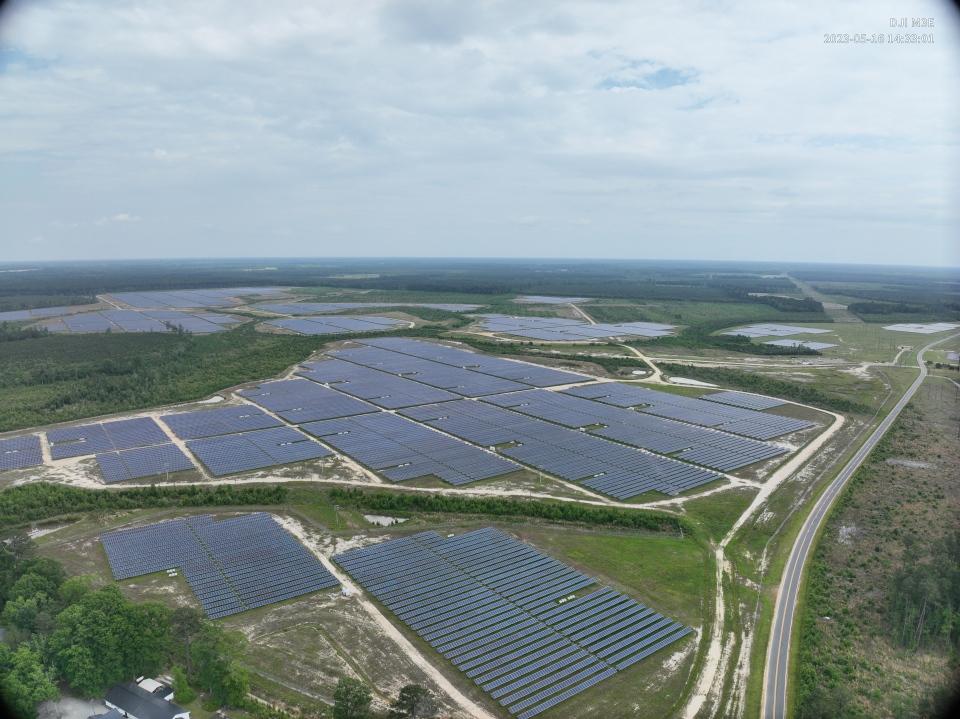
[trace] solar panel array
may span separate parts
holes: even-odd
[[[584,341],[594,339],[607,339],[615,337],[660,337],[670,335],[675,327],[671,325],[649,322],[597,323],[562,318],[542,317],[516,317],[498,314],[480,315],[483,328],[488,331],[507,334],[514,336],[549,341]]]
[[[304,430],[372,469],[376,470],[392,481],[397,482],[433,475],[452,485],[460,485],[504,475],[521,469],[515,463],[491,453],[431,430],[407,419],[388,413],[380,413],[309,423],[302,426]]]
[[[187,446],[212,475],[217,476],[266,468],[282,464],[299,462],[331,456],[330,451],[295,429],[287,426],[280,426],[234,434],[207,437],[188,441]]]
[[[448,303],[376,302],[294,302],[290,303],[265,303],[256,305],[257,309],[280,314],[285,314],[298,316],[342,312],[340,311],[372,308],[401,307],[418,307],[441,310],[452,312],[465,312],[478,309],[480,305],[472,304]]]
[[[813,334],[830,333],[828,329],[805,327],[773,323],[759,323],[723,332],[724,335],[741,335],[753,338],[772,336],[787,336],[795,334]]]
[[[818,351],[838,346],[834,343],[827,343],[812,341],[789,339],[776,340],[764,342],[764,344],[775,346],[795,348],[802,347]]]
[[[209,618],[217,618],[297,597],[338,585],[337,579],[307,549],[266,514],[256,513],[216,521],[209,515],[167,521],[139,528],[105,533],[101,538],[114,578],[119,580],[179,567]]]
[[[164,423],[181,439],[195,439],[281,426],[281,422],[253,405],[244,404],[237,406],[232,406],[206,410],[200,410],[160,416]]]
[[[559,370],[543,366],[485,355],[472,351],[437,343],[426,342],[402,337],[387,337],[357,341],[361,344],[378,347],[448,365],[471,370],[537,387],[547,387],[586,381],[592,378],[574,372]]]
[[[297,373],[316,382],[333,385],[340,391],[365,400],[383,408],[392,409],[447,400],[458,399],[458,395],[416,381],[393,375],[349,362],[336,359],[329,359],[305,363]]]
[[[53,317],[59,317],[79,310],[84,306],[76,305],[74,306],[62,306],[38,308],[0,312],[0,322],[12,322],[36,320]]]
[[[107,296],[114,300],[135,309],[169,309],[184,308],[225,307],[242,303],[239,298],[248,296],[265,297],[275,297],[285,295],[287,288],[277,287],[238,287],[230,288],[115,293]]]
[[[620,383],[608,382],[575,387],[564,391],[569,394],[621,407],[636,407],[643,412],[703,426],[712,427],[760,440],[765,440],[815,426],[813,422],[742,408]]]
[[[744,408],[758,410],[764,410],[785,405],[786,401],[778,398],[735,391],[721,391],[702,395],[700,399]]]
[[[462,400],[405,409],[400,413],[458,437],[485,446],[510,445],[499,449],[500,453],[555,476],[575,482],[618,499],[627,499],[649,491],[658,491],[672,495],[718,479],[719,475],[714,472],[676,460],[651,454],[589,434],[563,427],[482,402]]]
[[[589,301],[589,298],[575,297],[541,296],[543,295],[525,295],[514,298],[514,302],[525,304],[574,304]]]
[[[321,319],[307,318],[289,318],[268,320],[265,324],[296,332],[305,335],[327,335],[384,331],[408,324],[398,319],[369,315],[333,315],[326,316]]]
[[[40,439],[39,435],[27,435],[5,439],[0,439],[0,471],[19,469],[42,465],[43,461]]]
[[[525,389],[527,385],[487,374],[435,362],[411,355],[407,355],[373,346],[331,351],[329,355],[387,373],[415,380],[421,383],[461,395],[474,397],[484,395]]]
[[[178,328],[184,331],[199,334],[206,334],[225,331],[231,326],[242,322],[241,318],[211,313],[191,313],[174,310],[162,310],[146,311],[123,309],[113,309],[69,315],[44,323],[44,327],[49,331],[55,333],[73,333],[77,334],[109,332],[113,333],[172,332]]]
[[[171,443],[143,447],[115,452],[96,454],[96,459],[105,483],[109,484],[134,479],[160,475],[193,469],[193,463],[178,447]]]
[[[168,437],[152,418],[145,417],[47,430],[46,434],[53,459],[58,459],[167,443]]]
[[[272,412],[293,424],[349,416],[377,411],[377,407],[305,379],[295,379],[266,382],[252,389],[242,390],[238,393]]]
[[[596,584],[595,580],[501,532],[488,528],[445,539],[430,531],[338,554],[334,559],[400,619],[518,719],[529,719],[610,677],[690,633],[690,629],[607,587],[571,599],[571,595]]]
[[[895,324],[883,327],[883,329],[892,331],[922,334],[931,334],[948,331],[960,327],[960,324],[941,322],[935,323],[907,323]]]
[[[785,448],[760,441],[621,408],[566,394],[541,390],[500,395],[484,400],[514,411],[574,428],[606,425],[592,430],[595,434],[640,448],[663,454],[668,454],[718,470],[729,471],[784,454]]]

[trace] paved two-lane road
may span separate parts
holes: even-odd
[[[784,572],[775,607],[765,669],[762,713],[763,719],[785,719],[787,712],[787,688],[791,634],[803,570],[816,534],[834,500],[849,479],[888,430],[927,376],[927,370],[923,360],[924,353],[933,346],[957,336],[953,335],[930,343],[918,351],[917,360],[920,372],[918,376],[894,407],[840,472],[817,501],[796,539]]]

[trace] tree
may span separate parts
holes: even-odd
[[[179,666],[173,666],[171,673],[173,681],[172,685],[174,692],[174,702],[181,705],[185,705],[190,703],[196,699],[196,693],[190,686],[185,672],[183,668]]]
[[[438,709],[436,701],[430,692],[424,687],[414,684],[408,684],[401,689],[396,700],[392,703],[389,714],[389,719],[430,719],[436,715]]]
[[[8,649],[8,656],[4,661],[5,666],[0,674],[0,691],[8,707],[16,717],[23,719],[33,719],[36,715],[37,705],[43,701],[54,699],[59,696],[52,672],[43,664],[39,653],[25,644],[10,654]]]
[[[56,667],[70,686],[86,697],[100,695],[113,683],[155,671],[162,665],[169,648],[169,610],[156,603],[133,604],[125,599],[116,586],[111,585],[86,593],[78,602],[65,608],[56,618],[56,627],[49,640],[50,654]]]
[[[58,593],[58,597],[61,605],[65,607],[78,602],[89,592],[93,590],[90,576],[81,575],[72,577],[64,581],[59,588]]]
[[[210,693],[211,697],[222,704],[236,706],[242,703],[249,689],[249,678],[245,669],[239,664],[238,659],[245,640],[241,634],[234,632],[227,632],[217,625],[205,621],[200,631],[193,640],[190,651],[193,667],[192,678],[197,686]]]
[[[334,706],[333,713],[334,719],[367,719],[370,710],[371,696],[369,688],[360,681],[346,676],[338,681],[334,694]]]
[[[188,675],[193,673],[192,659],[190,650],[193,641],[202,629],[204,621],[202,616],[198,610],[192,607],[180,607],[172,611],[170,619],[171,635],[174,642],[173,646],[176,659],[184,662]]]

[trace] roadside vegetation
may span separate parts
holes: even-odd
[[[801,719],[842,716],[934,717],[942,715],[960,676],[960,531],[960,494],[954,477],[960,458],[952,392],[948,402],[929,379],[851,481],[831,512],[809,566],[798,625],[796,712]]]

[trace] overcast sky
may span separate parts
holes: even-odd
[[[935,2],[686,2],[523,0],[189,1],[35,0],[8,7],[0,20],[0,260],[220,256],[517,256],[793,260],[960,265],[960,33],[951,6]],[[934,45],[824,44],[824,33],[888,33],[891,16],[934,17]]]

